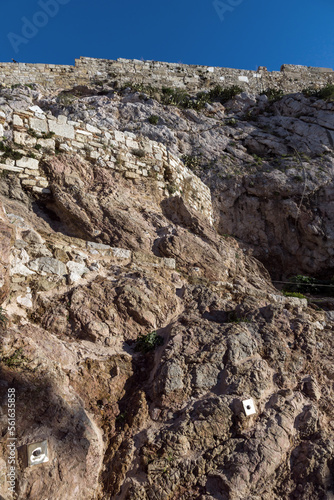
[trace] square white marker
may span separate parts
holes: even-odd
[[[243,405],[246,416],[250,416],[251,415],[256,414],[256,411],[253,399],[243,400]]]
[[[27,446],[28,466],[39,465],[37,464],[45,463],[49,461],[48,452],[48,445],[46,440],[44,441],[35,443],[28,445]]]

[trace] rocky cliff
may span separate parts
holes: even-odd
[[[334,499],[333,316],[331,299],[322,297],[317,306],[311,293],[306,298],[285,296],[274,285],[298,274],[331,280],[333,267],[334,92],[331,85],[288,94],[269,87],[263,94],[243,92],[243,88],[210,86],[198,93],[154,87],[150,81],[139,82],[98,81],[94,78],[84,85],[58,86],[37,83],[1,88],[0,95],[0,336],[1,400],[0,495],[2,499],[173,500],[225,500]],[[15,416],[10,406],[14,392]],[[15,437],[15,453],[9,448]],[[11,475],[11,456],[16,466]]]

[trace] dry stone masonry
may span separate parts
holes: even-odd
[[[76,153],[93,162],[98,162],[99,166],[114,170],[130,180],[142,178],[150,178],[157,183],[159,188],[165,196],[181,194],[187,200],[191,207],[200,212],[212,223],[213,213],[210,189],[162,144],[146,139],[140,139],[133,133],[96,127],[82,122],[69,121],[66,116],[61,115],[56,118],[50,112],[47,116],[38,106],[32,106],[27,110],[14,112],[12,118],[12,124],[4,122],[2,125],[8,130],[12,128],[12,137],[14,142],[18,147],[22,146],[22,150],[17,150],[25,156],[18,160],[6,159],[2,164],[0,159],[0,169],[18,173],[22,185],[36,193],[50,194],[48,181],[41,172],[39,166],[39,160],[43,154],[54,154],[58,152]],[[27,149],[31,148],[34,157],[27,156]]]
[[[52,88],[70,88],[76,85],[89,84],[92,80],[99,81],[112,81],[122,85],[128,82],[144,83],[161,88],[165,86],[170,87],[184,87],[190,92],[195,92],[219,84],[223,87],[238,85],[246,91],[260,92],[268,88],[280,89],[286,92],[296,92],[309,87],[319,88],[329,83],[334,83],[334,74],[333,69],[284,64],[279,71],[268,72],[266,67],[260,66],[256,71],[182,64],[151,61],[131,60],[124,59],[110,60],[81,57],[75,60],[75,66],[56,65],[50,64],[0,63],[0,82],[5,85],[38,83]]]

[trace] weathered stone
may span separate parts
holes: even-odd
[[[74,127],[70,125],[66,124],[60,124],[56,122],[52,121],[48,121],[50,133],[51,132],[52,132],[56,135],[62,137],[64,137],[70,139],[75,139]]]
[[[24,157],[19,160],[16,161],[16,165],[19,167],[23,168],[28,169],[38,170],[39,165],[39,161],[33,158],[25,157]]]
[[[58,260],[50,257],[42,257],[30,262],[27,266],[32,270],[41,273],[54,274],[59,276],[63,276],[67,274],[67,270],[65,264]]]
[[[164,263],[164,266],[171,269],[175,269],[176,267],[176,263],[174,258],[165,258],[163,259]]]
[[[119,259],[131,259],[131,251],[126,249],[112,247],[111,249],[112,253],[113,256]]]
[[[82,276],[83,274],[88,272],[89,271],[85,264],[80,263],[73,261],[69,261],[66,265],[69,272],[69,282],[72,284],[79,280]]]
[[[46,119],[42,120],[38,118],[30,118],[30,128],[37,131],[47,133],[48,131],[48,124]]]
[[[2,170],[16,172],[22,172],[23,170],[23,168],[15,167],[16,166],[12,166],[5,164],[1,164],[0,162],[0,169]]]

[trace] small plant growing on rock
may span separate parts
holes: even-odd
[[[273,103],[281,99],[284,95],[284,94],[283,90],[279,89],[272,88],[268,88],[263,92],[259,95],[266,95],[268,98],[269,102]]]
[[[40,135],[34,130],[30,128],[28,130],[27,128],[27,133],[32,137],[36,138],[40,138]]]
[[[303,94],[308,97],[315,97],[330,102],[334,101],[334,84],[327,84],[326,86],[319,90],[320,89],[313,89],[309,88],[303,90]]]
[[[159,117],[156,115],[151,115],[148,119],[149,123],[153,125],[157,125],[159,121]]]
[[[2,363],[8,367],[17,367],[22,365],[26,360],[25,356],[22,353],[22,348],[18,348],[12,355],[7,357],[8,356],[1,358]]]
[[[243,89],[238,86],[234,85],[230,87],[224,89],[218,85],[217,84],[210,92],[210,102],[217,101],[223,104],[233,98],[237,95],[243,92]]]
[[[293,292],[283,291],[283,295],[286,297],[292,297],[299,298],[301,299],[306,298],[305,295],[302,294],[298,292]]]
[[[183,155],[181,158],[181,159],[186,167],[193,171],[197,167],[200,165],[200,161],[199,157],[190,155]]]
[[[255,163],[256,165],[261,166],[263,163],[263,159],[257,155],[255,154],[253,154],[253,159],[254,157]]]
[[[235,118],[232,118],[225,120],[225,124],[231,126],[236,126],[237,124],[237,120]]]
[[[6,312],[1,306],[0,308],[0,325],[4,327],[6,327],[7,323],[8,323],[8,319],[6,313]]]
[[[238,317],[235,311],[229,311],[227,315],[227,322],[230,323],[240,323],[242,322],[247,323],[251,322],[245,317],[239,316]]]
[[[22,154],[15,151],[9,146],[8,146],[2,141],[0,141],[0,151],[4,153],[1,157],[2,159],[3,160],[7,158],[14,159],[12,160],[17,160],[21,159],[23,155]]]
[[[167,190],[170,195],[172,195],[176,192],[177,192],[178,189],[176,185],[172,184],[167,184],[166,187]]]
[[[135,350],[140,352],[147,353],[154,350],[157,346],[163,345],[164,341],[162,337],[158,335],[156,331],[152,331],[152,332],[145,335],[141,335],[138,337]]]
[[[42,135],[43,139],[48,139],[52,138],[55,134],[54,132],[49,132],[47,133],[43,132]]]

